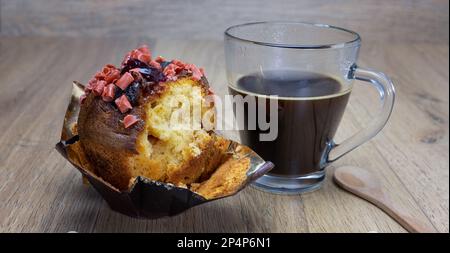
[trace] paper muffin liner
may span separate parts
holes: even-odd
[[[76,130],[76,124],[80,108],[79,103],[79,98],[84,93],[82,84],[74,82],[71,99],[66,112],[62,129],[60,142],[56,144],[56,148],[70,163],[74,165],[96,190],[106,201],[113,210],[132,217],[153,219],[166,216],[171,216],[176,215],[192,207],[208,202],[231,196],[235,194],[266,173],[271,170],[274,166],[271,162],[265,161],[253,151],[249,148],[231,140],[227,152],[232,154],[239,153],[239,155],[232,155],[227,159],[235,159],[238,163],[240,159],[245,159],[249,160],[245,178],[235,189],[235,190],[217,198],[208,199],[187,188],[179,187],[172,184],[152,180],[141,176],[136,178],[129,189],[125,191],[120,191],[97,175],[90,170],[86,161],[79,159],[81,150],[77,144],[79,140]]]

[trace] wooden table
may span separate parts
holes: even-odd
[[[384,213],[367,202],[347,193],[336,186],[329,176],[321,190],[303,195],[289,196],[272,195],[249,187],[235,196],[194,208],[176,217],[153,220],[133,219],[111,211],[94,189],[81,183],[80,174],[54,150],[54,144],[58,141],[64,113],[70,93],[72,80],[86,81],[105,63],[119,63],[124,52],[143,42],[149,44],[156,54],[183,59],[205,67],[211,84],[218,93],[226,93],[222,41],[163,41],[144,38],[125,39],[15,38],[1,37],[0,42],[0,177],[0,232],[65,232],[69,231],[90,232],[369,232],[405,232],[402,228]],[[391,120],[378,136],[338,161],[327,170],[330,177],[334,167],[346,164],[361,166],[371,171],[381,178],[389,194],[404,208],[442,232],[449,232],[449,109],[449,43],[404,43],[382,44],[364,41],[359,64],[386,72],[396,82],[397,100]],[[365,125],[371,117],[377,113],[376,92],[356,82],[350,102],[337,136],[338,141],[350,135]]]

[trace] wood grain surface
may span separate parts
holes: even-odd
[[[273,195],[249,188],[232,197],[195,207],[176,217],[153,220],[133,219],[111,211],[94,189],[82,184],[79,172],[60,156],[53,146],[58,141],[63,118],[70,94],[72,80],[86,81],[106,63],[118,63],[125,52],[141,43],[150,44],[155,54],[179,58],[205,67],[211,84],[220,95],[226,92],[222,42],[210,40],[172,40],[141,37],[109,39],[95,38],[51,38],[29,37],[11,38],[1,37],[0,42],[0,179],[0,232],[239,232],[404,232],[404,229],[383,212],[372,205],[338,188],[329,177],[335,167],[346,164],[365,168],[379,177],[389,195],[397,205],[441,232],[449,232],[449,71],[449,42],[421,42],[363,43],[359,65],[383,71],[394,80],[397,90],[397,101],[391,118],[384,130],[372,140],[342,158],[327,169],[328,176],[321,190],[303,195],[287,196]],[[363,127],[378,112],[376,92],[363,83],[356,82],[350,101],[337,135],[337,142]]]
[[[224,30],[229,26],[246,22],[269,20],[284,20],[326,23],[359,31],[363,38],[389,42],[394,40],[423,41],[440,41],[449,39],[449,0],[443,0],[310,0],[193,0],[167,0],[163,1],[153,0],[108,0],[0,0],[0,34],[12,36],[31,35],[60,36],[134,37],[141,34],[158,38],[175,38],[182,39],[186,36],[196,39],[222,39]]]

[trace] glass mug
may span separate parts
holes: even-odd
[[[293,194],[311,191],[319,188],[325,177],[325,167],[342,156],[375,136],[385,125],[393,108],[395,93],[392,81],[382,73],[360,68],[356,65],[361,41],[360,36],[353,31],[328,25],[293,22],[258,22],[232,26],[225,31],[225,57],[229,92],[233,95],[249,96],[257,100],[265,100],[267,105],[272,101],[277,103],[277,133],[276,138],[270,141],[260,140],[261,134],[268,131],[259,127],[249,128],[248,119],[252,117],[269,119],[270,113],[259,115],[258,109],[252,111],[244,102],[242,108],[244,117],[236,120],[243,127],[239,129],[241,142],[254,150],[265,159],[274,163],[276,167],[254,183],[255,187],[274,193]],[[333,139],[345,109],[355,79],[366,81],[378,90],[382,107],[381,112],[368,126],[341,143],[336,144]]]

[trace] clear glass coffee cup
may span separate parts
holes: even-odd
[[[269,192],[284,194],[295,194],[319,189],[325,177],[325,170],[328,165],[373,137],[385,126],[393,108],[395,93],[393,82],[384,74],[376,71],[360,68],[357,63],[361,40],[357,33],[346,29],[328,25],[296,22],[258,22],[233,26],[227,29],[224,34],[226,67],[229,94],[245,98],[235,105],[235,115],[238,122],[241,142],[254,150],[266,160],[271,161],[275,164],[275,168],[254,183],[256,187]],[[366,127],[341,143],[335,143],[333,139],[337,130],[352,90],[354,80],[364,80],[378,91],[381,110],[377,117],[373,118]],[[267,124],[260,125],[259,122],[271,122],[272,129],[267,129]],[[275,132],[275,136],[267,139],[267,136]]]

